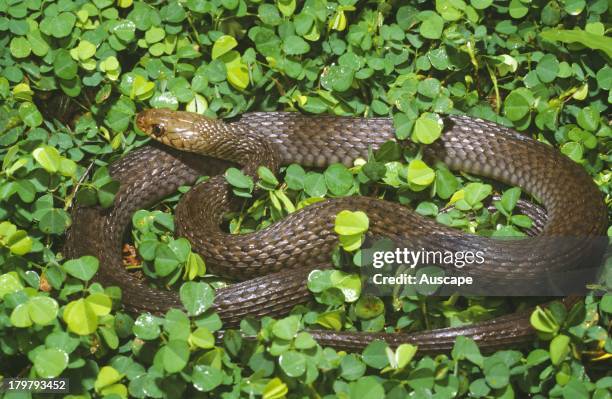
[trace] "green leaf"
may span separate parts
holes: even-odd
[[[369,366],[376,369],[382,369],[389,365],[389,361],[386,350],[388,346],[386,342],[379,340],[373,340],[364,350],[362,356],[364,362]]]
[[[504,101],[504,112],[507,117],[512,121],[517,121],[524,117],[529,112],[530,108],[530,104],[528,99],[524,96],[522,92],[516,91],[512,91],[506,98]]]
[[[83,61],[87,60],[95,55],[96,51],[96,46],[92,43],[86,40],[81,40],[76,48],[76,53],[78,57],[79,60]]]
[[[189,102],[187,103],[186,108],[187,111],[202,114],[207,110],[209,105],[207,100],[206,99],[206,98],[199,94],[195,94],[193,99]]]
[[[248,85],[250,81],[249,74],[248,66],[242,61],[240,54],[236,51],[230,51],[229,53],[225,54],[220,58],[225,64],[226,69],[227,73],[227,78],[230,84],[239,89],[245,89]]]
[[[307,53],[310,49],[310,45],[303,39],[298,36],[292,35],[288,37],[283,41],[282,49],[285,53],[289,55],[299,55]]]
[[[212,59],[216,59],[227,53],[238,45],[237,41],[234,37],[227,35],[223,35],[218,38],[215,42],[212,49]]]
[[[419,186],[427,186],[433,182],[435,178],[435,174],[434,170],[429,167],[426,163],[420,160],[416,159],[410,162],[407,169],[407,178],[409,182],[415,184]]]
[[[419,82],[417,89],[418,93],[429,98],[433,99],[439,96],[441,89],[441,84],[439,80],[434,78],[427,78]],[[425,117],[428,117],[433,120],[439,121],[438,116],[434,114],[424,113]]]
[[[492,5],[493,1],[494,0],[471,0],[470,3],[474,8],[478,10],[482,10],[487,8]]]
[[[412,359],[413,359],[417,352],[418,347],[407,343],[399,345],[395,352],[395,360],[397,364],[397,369],[401,369],[408,365]]]
[[[579,43],[594,50],[600,50],[606,53],[608,57],[612,57],[612,39],[608,36],[602,36],[587,32],[580,29],[568,30],[551,29],[540,32],[539,36],[543,39],[549,41],[560,41],[564,43]]]
[[[40,30],[30,28],[30,30],[27,34],[27,39],[32,48],[32,52],[36,55],[40,57],[44,56],[48,53],[49,49],[49,45],[46,40],[42,36]]]
[[[73,59],[68,51],[60,48],[56,54],[53,63],[54,72],[56,76],[60,78],[65,80],[69,80],[75,78],[77,74],[78,65]]]
[[[119,338],[117,334],[114,329],[100,326],[98,331],[108,346],[109,348],[114,350],[118,348],[119,346]]]
[[[327,72],[321,78],[321,83],[324,88],[331,91],[344,92],[350,89],[352,85],[354,78],[354,71],[351,67],[339,65],[334,65],[329,68]]]
[[[306,358],[301,353],[294,351],[290,350],[282,354],[279,358],[279,365],[288,376],[296,378],[304,374],[306,370]]]
[[[546,350],[540,349],[536,349],[532,351],[531,351],[527,357],[526,361],[527,365],[532,366],[534,366],[542,363],[546,361],[550,358],[549,354]]]
[[[319,293],[323,291],[328,288],[332,287],[331,278],[331,271],[327,270],[313,270],[308,276],[308,281],[307,285],[310,291],[314,293]]]
[[[0,275],[0,300],[7,294],[19,291],[24,288],[20,281],[15,272],[10,272],[12,273],[8,273]]]
[[[441,16],[434,12],[429,12],[423,16],[419,31],[420,35],[428,39],[439,39],[442,35],[444,25],[444,21]],[[423,11],[421,15],[425,14]]]
[[[454,174],[447,169],[443,167],[439,167],[436,171],[435,184],[436,189],[436,193],[440,198],[445,199],[449,199],[456,190],[458,186],[458,181]]]
[[[575,142],[567,142],[561,146],[560,151],[571,159],[577,162],[581,160],[583,157],[584,150],[582,144]]]
[[[35,323],[39,325],[50,325],[55,319],[57,317],[59,306],[56,300],[49,297],[37,296],[30,299],[27,304],[30,319]]]
[[[36,161],[47,171],[51,173],[56,173],[60,167],[61,157],[59,152],[56,148],[46,145],[34,149],[32,154]]]
[[[573,377],[563,388],[562,393],[563,391],[563,399],[587,399],[590,397],[589,392],[584,382],[581,381]]]
[[[564,8],[567,13],[574,16],[579,15],[584,9],[586,5],[586,4],[585,0],[567,0],[563,2]]]
[[[65,210],[53,208],[46,210],[40,218],[39,223],[39,227],[42,232],[48,234],[61,234],[70,226],[71,222],[70,216]]]
[[[211,391],[221,384],[223,380],[223,373],[219,369],[206,365],[196,365],[191,376],[194,386],[197,390],[207,392]]]
[[[261,20],[266,24],[276,26],[274,25],[279,25],[282,21],[278,9],[274,5],[270,4],[261,4],[258,8],[258,15]]]
[[[524,228],[531,228],[533,224],[533,223],[532,219],[528,216],[524,215],[512,215],[510,221],[511,219],[511,223],[517,226]]]
[[[305,171],[300,165],[296,164],[292,164],[287,167],[285,174],[285,181],[289,189],[296,190],[300,190],[304,189],[304,182],[306,175]]]
[[[127,19],[119,20],[112,30],[113,34],[117,36],[121,41],[128,42],[132,41],[135,35],[136,26],[133,21]],[[110,70],[117,69],[115,68],[111,68]]]
[[[21,256],[25,255],[31,251],[33,246],[33,242],[32,238],[28,236],[24,230],[18,230],[5,239],[5,244],[9,249],[12,254]]]
[[[109,314],[111,310],[112,306],[112,302],[111,298],[107,295],[103,293],[93,293],[84,299],[90,307],[97,316],[104,316]]]
[[[9,47],[11,54],[16,58],[26,58],[31,54],[32,48],[29,42],[26,38],[22,37],[14,37],[11,41]]]
[[[296,337],[295,340],[295,345],[296,349],[307,349],[314,348],[317,344],[317,343],[312,337],[309,333],[304,331],[305,332],[299,332]]]
[[[205,327],[198,327],[194,332],[190,334],[189,338],[189,342],[194,345],[200,348],[206,349],[213,348],[215,344],[215,339],[211,332]]]
[[[612,294],[605,294],[601,299],[599,306],[601,310],[607,313],[612,313]],[[1,292],[0,290],[0,298],[2,297]],[[2,277],[1,275],[0,278]]]
[[[536,70],[538,76],[541,82],[545,83],[549,83],[553,81],[557,76],[559,72],[559,63],[555,56],[551,54],[545,54],[539,61],[537,65]]]
[[[364,319],[370,319],[383,314],[385,309],[383,301],[379,298],[375,296],[370,295],[366,295],[358,299],[355,308],[355,313],[359,318]]]
[[[414,118],[404,113],[396,113],[393,117],[393,122],[395,129],[396,136],[400,140],[404,140],[409,136],[413,129],[414,122]]]
[[[186,272],[186,276],[191,280],[195,279],[198,276],[203,277],[206,273],[206,266],[204,261],[200,255],[196,253],[190,252],[188,256],[187,261],[185,265]]]
[[[570,338],[566,335],[560,334],[555,337],[551,340],[549,349],[550,353],[550,358],[553,365],[557,366],[563,362],[570,351]]]
[[[156,246],[154,266],[155,272],[158,276],[165,277],[169,275],[176,270],[181,262],[177,257],[174,251],[166,244],[163,243]]]
[[[125,375],[119,373],[116,369],[110,366],[103,366],[99,371],[96,379],[94,385],[95,391],[99,392],[106,387],[111,386],[120,381]]]
[[[369,220],[367,216],[364,212],[360,211],[353,212],[348,210],[343,210],[336,215],[334,230],[338,235],[352,235],[364,233],[369,229]]]
[[[60,375],[64,370],[67,367],[69,358],[67,353],[59,349],[53,348],[45,348],[38,352],[37,352],[33,361],[35,371],[41,378],[54,378]]]
[[[160,332],[160,323],[158,319],[154,316],[150,314],[147,313],[139,315],[134,324],[133,331],[135,336],[143,340],[151,340],[155,339],[159,336]]]
[[[345,273],[339,270],[333,270],[330,276],[330,279],[333,286],[341,290],[344,295],[344,300],[349,303],[354,302],[358,299],[361,294],[361,280],[357,274]]]
[[[27,303],[23,303],[16,306],[12,311],[10,317],[10,321],[13,326],[20,328],[24,328],[32,326],[32,321],[29,314],[29,308]]]
[[[296,0],[278,0],[277,5],[277,6],[281,12],[285,17],[290,17],[294,13],[296,6]]]
[[[53,16],[50,15],[44,18],[40,24],[40,28],[42,32],[48,35],[52,36],[56,38],[62,38],[67,36],[71,33],[74,26],[76,22],[76,16],[72,13],[67,12],[63,12]]]
[[[225,177],[228,182],[233,186],[239,188],[247,189],[250,191],[252,191],[254,184],[252,179],[248,176],[247,176],[241,171],[235,168],[229,168],[225,173]]]
[[[335,311],[330,311],[322,313],[317,316],[316,322],[320,325],[326,328],[335,330],[336,331],[340,331],[342,327],[342,319],[341,310],[337,310]]]
[[[428,113],[424,113],[416,120],[414,128],[413,136],[413,140],[420,143],[426,144],[430,144],[437,140],[441,135],[443,125],[441,119],[437,115]]]
[[[120,66],[119,62],[115,56],[109,56],[100,62],[99,66],[102,71],[114,71],[118,70]]]
[[[457,360],[461,360],[466,359],[477,365],[482,367],[483,363],[483,358],[478,347],[475,342],[472,338],[461,336],[456,337],[456,341],[451,353],[453,359]]]
[[[87,255],[77,259],[73,259],[68,261],[63,264],[63,268],[68,274],[81,280],[88,281],[94,276],[97,271],[99,267],[99,263],[98,259],[92,256]]]
[[[352,188],[353,184],[353,177],[351,173],[344,165],[340,164],[333,164],[327,168],[324,174],[326,184],[332,194],[337,195],[345,195]]]
[[[530,321],[532,326],[538,331],[545,333],[556,333],[560,327],[554,318],[547,309],[543,309],[538,306],[532,313],[530,317]]]
[[[586,130],[593,132],[598,128],[600,121],[600,114],[598,110],[592,107],[585,107],[578,112],[577,117],[577,121],[579,126]]]
[[[599,85],[602,89],[608,90],[612,89],[612,69],[610,66],[606,65],[598,71],[596,75],[597,81]]]
[[[170,341],[175,340],[188,341],[190,334],[190,321],[187,315],[181,310],[173,308],[168,311],[163,321],[164,329],[168,334],[168,338]]]
[[[492,186],[487,184],[477,183],[469,183],[464,190],[465,194],[464,198],[466,202],[472,206],[477,204],[489,196],[492,192]]]
[[[263,393],[263,399],[283,399],[288,392],[288,388],[286,384],[281,381],[277,376],[268,382],[264,388]]]
[[[515,187],[504,191],[500,201],[502,206],[506,212],[511,213],[514,209],[516,205],[521,194],[521,188]]]
[[[186,341],[178,340],[174,340],[162,347],[163,353],[163,366],[167,373],[175,373],[184,369],[189,359],[189,347]]]
[[[76,175],[77,168],[77,164],[73,161],[70,159],[61,157],[59,171],[63,176],[70,177],[75,177]]]
[[[163,28],[154,26],[149,29],[145,34],[145,39],[147,43],[152,44],[157,43],[163,40],[166,35],[166,33],[164,29]],[[215,58],[217,57],[212,56]]]
[[[511,0],[509,6],[509,13],[512,18],[518,19],[522,18],[528,13],[529,9],[529,8],[524,5],[523,4],[520,0]]]
[[[70,331],[78,335],[88,335],[94,333],[98,326],[98,318],[92,307],[85,299],[82,298],[71,302],[65,307],[63,314],[63,320],[67,323],[69,331]]]
[[[385,397],[385,391],[383,387],[379,381],[375,377],[371,376],[366,376],[356,381],[355,385],[352,386],[350,392],[350,399],[377,399]]]
[[[324,196],[327,192],[327,187],[324,175],[320,173],[312,172],[308,172],[305,177],[303,183],[305,192],[312,197],[320,197]]]
[[[385,176],[386,170],[385,163],[371,160],[361,167],[363,172],[370,180],[375,181],[379,181]]]
[[[199,315],[209,309],[213,302],[214,298],[214,291],[208,284],[200,282],[186,282],[181,287],[179,292],[181,301],[190,315],[195,316]]]
[[[364,234],[360,234],[348,235],[343,235],[339,236],[339,241],[342,248],[346,251],[351,252],[355,251],[360,248],[363,243],[364,239]]]
[[[299,317],[295,316],[290,316],[277,321],[272,328],[272,332],[275,336],[284,340],[290,340],[296,336],[299,326]]]
[[[486,381],[489,386],[494,389],[500,389],[508,385],[509,381],[510,371],[508,367],[504,362],[500,361],[493,361],[491,362],[485,362],[484,372]]]
[[[476,397],[484,397],[489,394],[491,390],[488,386],[485,379],[484,378],[480,378],[475,380],[470,384],[469,389],[470,393]]]
[[[366,365],[354,354],[349,354],[344,356],[340,364],[341,376],[345,379],[349,381],[356,380],[364,375],[366,369]]]
[[[409,375],[407,381],[409,386],[415,389],[428,390],[432,389],[434,384],[434,374],[432,369],[423,367],[413,370]]]
[[[130,98],[133,99],[143,100],[152,97],[155,87],[155,83],[149,81],[145,78],[140,75],[136,75],[133,80],[130,92],[129,93]]]

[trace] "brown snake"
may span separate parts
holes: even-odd
[[[195,186],[183,196],[176,209],[177,234],[186,237],[206,261],[208,269],[219,275],[250,280],[217,290],[214,305],[226,328],[235,326],[246,316],[283,315],[294,306],[310,299],[305,280],[314,267],[327,267],[337,237],[333,230],[335,215],[343,209],[365,211],[370,221],[369,234],[416,246],[459,250],[470,248],[485,250],[486,263],[469,269],[469,273],[492,281],[517,282],[540,277],[546,272],[580,270],[584,256],[600,251],[592,239],[604,234],[607,222],[606,210],[597,187],[582,168],[551,147],[491,122],[464,116],[447,116],[442,137],[429,150],[452,169],[488,177],[510,185],[517,185],[541,200],[547,213],[538,237],[573,237],[569,245],[558,245],[552,250],[549,241],[502,241],[473,235],[440,225],[398,204],[363,196],[334,198],[309,206],[262,230],[242,235],[231,235],[221,230],[222,217],[235,201],[223,176],[216,176]],[[242,165],[245,173],[252,174],[260,164],[274,171],[281,165],[296,163],[311,167],[324,167],[337,161],[350,166],[356,157],[366,157],[369,149],[395,138],[392,121],[388,118],[355,118],[328,116],[306,116],[296,113],[271,112],[246,114],[234,121],[211,120],[192,113],[163,110],[148,110],[139,114],[136,121],[139,128],[157,140],[181,150],[203,153],[214,159],[158,145],[149,145],[131,152],[111,166],[111,175],[121,183],[112,209],[75,207],[65,249],[69,258],[91,253],[100,259],[99,281],[122,288],[122,302],[127,310],[160,314],[171,308],[182,307],[177,292],[152,288],[125,269],[122,263],[121,246],[133,212],[152,205],[174,192],[181,185],[193,184],[199,176],[220,174],[231,162]],[[421,353],[448,352],[459,335],[473,337],[483,350],[492,350],[533,340],[528,310],[467,326],[412,333],[393,334],[313,330],[309,332],[322,344],[349,350],[359,350],[375,339],[383,339],[394,347],[402,343],[417,344]]]

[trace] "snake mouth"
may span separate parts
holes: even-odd
[[[166,137],[167,130],[166,125],[164,121],[163,113],[157,112],[152,112],[152,110],[146,110],[137,114],[135,120],[137,128],[151,137],[159,141],[165,141]]]
[[[151,126],[149,122],[149,118],[147,116],[147,111],[143,111],[139,113],[138,113],[135,119],[136,125],[141,131],[148,135],[152,133]]]

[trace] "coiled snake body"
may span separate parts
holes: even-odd
[[[586,255],[599,251],[592,239],[603,234],[607,224],[606,210],[597,187],[582,168],[552,148],[494,123],[463,116],[447,116],[441,139],[432,151],[452,169],[480,175],[522,188],[542,201],[547,212],[539,237],[572,237],[569,243],[551,248],[550,240],[538,241],[500,241],[468,234],[442,226],[399,205],[368,197],[348,197],[331,199],[307,207],[260,231],[242,235],[230,235],[220,228],[222,217],[235,201],[223,176],[216,176],[193,187],[181,200],[176,210],[177,233],[190,241],[194,250],[203,256],[209,269],[220,275],[249,280],[216,291],[214,307],[227,327],[236,326],[244,316],[281,315],[309,298],[305,280],[313,267],[327,267],[337,237],[333,231],[335,215],[342,210],[363,210],[370,219],[369,235],[386,237],[418,247],[455,250],[474,249],[484,251],[486,263],[470,268],[469,274],[494,281],[520,282],[524,279],[536,279],[546,273],[579,270]],[[242,165],[246,174],[253,174],[260,164],[275,170],[281,165],[296,163],[306,166],[323,167],[335,162],[350,165],[355,158],[367,156],[368,151],[395,137],[392,121],[387,118],[353,118],[329,116],[306,116],[295,113],[271,112],[246,114],[234,121],[211,120],[192,113],[163,110],[148,110],[139,114],[136,122],[140,129],[166,145],[151,145],[135,150],[111,166],[111,175],[121,183],[111,210],[78,207],[74,210],[72,226],[67,238],[66,251],[69,258],[91,253],[100,259],[99,279],[106,284],[122,288],[124,306],[131,311],[162,313],[173,307],[182,307],[176,292],[153,289],[122,266],[121,244],[133,212],[151,205],[176,191],[179,186],[194,183],[199,176],[220,174],[231,162]],[[350,350],[362,349],[373,339],[384,339],[393,347],[405,342],[419,345],[420,353],[433,353],[450,350],[457,335],[471,336],[486,351],[529,341],[534,334],[527,310],[469,326],[413,333],[384,334],[314,330],[310,333],[322,344]],[[199,152],[213,158],[188,153]]]

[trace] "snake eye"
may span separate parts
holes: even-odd
[[[165,130],[163,125],[159,124],[155,124],[151,126],[151,133],[156,137],[161,137],[164,133]]]

